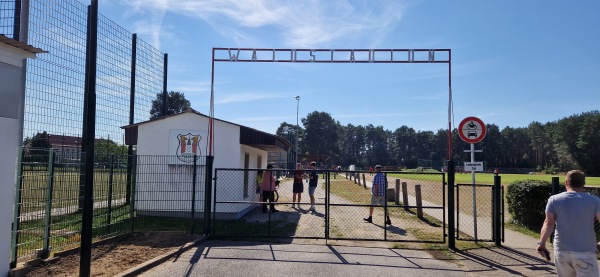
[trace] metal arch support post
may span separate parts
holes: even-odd
[[[299,131],[299,104],[300,96],[296,96],[295,98],[297,101],[297,119],[295,139],[295,148],[296,156],[295,158],[296,162],[299,162],[299,151],[298,147]]]
[[[447,188],[448,202],[447,210],[448,216],[448,247],[451,249],[456,249],[455,245],[456,235],[455,229],[456,223],[455,218],[455,188],[454,184],[455,180],[455,168],[453,160],[447,160],[448,184]]]

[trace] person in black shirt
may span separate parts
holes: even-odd
[[[318,174],[316,168],[316,162],[312,161],[310,164],[309,183],[309,193],[311,205],[309,209],[309,211],[315,211],[315,205],[314,207],[315,202],[314,193],[317,187],[318,181]]]

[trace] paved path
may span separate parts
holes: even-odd
[[[335,239],[341,238],[348,239],[383,239],[385,229],[389,240],[396,240],[416,241],[418,239],[405,230],[410,227],[409,222],[392,218],[393,225],[384,226],[383,209],[376,209],[374,213],[374,224],[367,223],[362,219],[368,216],[370,207],[335,206],[331,205],[330,210],[332,216],[330,220],[330,238]],[[305,182],[305,191],[302,195],[301,207],[292,208],[292,179],[283,180],[278,188],[279,198],[275,208],[281,212],[270,214],[272,220],[280,220],[297,223],[294,235],[296,237],[310,237],[323,238],[325,234],[325,199],[324,180],[320,178],[315,194],[316,211],[309,211],[310,203],[308,192],[308,186]],[[265,222],[269,220],[269,214],[263,214],[260,209],[256,209],[244,216],[245,220],[253,222]],[[332,194],[330,199],[331,203],[340,205],[349,204],[354,204],[339,196]]]

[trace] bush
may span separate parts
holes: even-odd
[[[547,201],[551,194],[551,183],[547,181],[535,180],[519,180],[513,182],[508,185],[506,199],[507,197],[508,210],[512,217],[513,223],[518,224],[531,230],[538,231],[541,227],[545,218],[545,209]]]

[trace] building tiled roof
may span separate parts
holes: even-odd
[[[34,54],[43,53],[47,53],[49,52],[41,49],[13,39],[6,36],[2,34],[0,34],[0,42],[1,42],[14,47]]]

